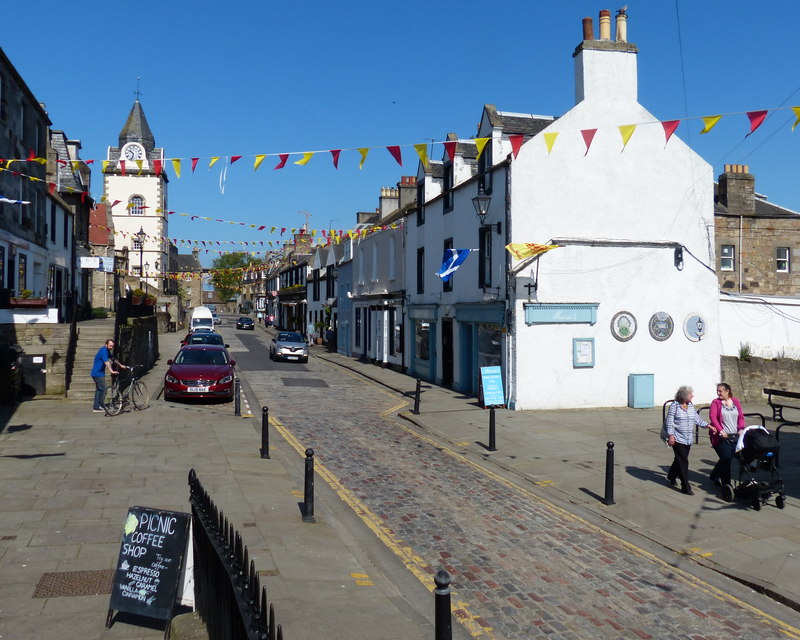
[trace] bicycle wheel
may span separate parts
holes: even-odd
[[[113,384],[110,389],[106,399],[105,410],[108,415],[115,416],[122,412],[123,406],[123,396],[117,384]]]
[[[141,410],[149,407],[149,395],[145,383],[138,380],[134,382],[130,391],[130,397],[136,410]]]

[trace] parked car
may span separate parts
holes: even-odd
[[[244,316],[237,318],[236,327],[238,329],[245,329],[254,330],[255,323],[252,318]]]
[[[213,324],[216,325],[221,324],[221,318],[218,316],[216,312],[212,312],[212,316]]]
[[[182,345],[183,346],[195,344],[202,344],[221,345],[227,348],[230,346],[224,342],[223,336],[218,333],[209,331],[201,331],[199,332],[195,332],[188,335]]]
[[[234,390],[235,360],[231,359],[225,347],[221,345],[196,344],[185,346],[179,351],[174,360],[168,360],[169,368],[165,374],[164,391],[165,399],[192,397],[203,397],[232,399]]]
[[[212,328],[204,328],[199,329],[191,330],[187,333],[185,337],[181,341],[181,346],[184,346],[192,335],[204,333],[215,333]]]
[[[304,362],[308,362],[308,346],[305,340],[301,334],[296,332],[285,332],[281,331],[271,341],[269,353],[270,359],[275,360],[279,359]]]

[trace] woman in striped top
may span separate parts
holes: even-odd
[[[688,386],[681,386],[676,393],[674,402],[670,405],[667,413],[666,422],[668,437],[667,444],[673,449],[674,459],[667,475],[668,482],[675,487],[680,478],[682,494],[694,495],[688,480],[688,459],[693,439],[694,426],[707,427],[708,423],[702,420],[697,413],[692,403],[693,395],[693,389]]]

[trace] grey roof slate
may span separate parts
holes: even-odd
[[[127,142],[139,142],[146,148],[149,153],[155,146],[155,141],[154,136],[147,122],[141,103],[137,99],[134,104],[125,123],[119,135],[119,148],[123,147]]]

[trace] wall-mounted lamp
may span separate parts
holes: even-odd
[[[478,218],[482,227],[487,225],[485,224],[485,220],[488,214],[488,210],[492,197],[480,192],[479,194],[472,198],[472,201]],[[501,222],[497,222],[496,225],[489,225],[491,226],[495,226],[497,234],[501,234]]]
[[[682,246],[676,246],[674,252],[674,265],[678,271],[682,271],[684,266],[683,255],[683,250]]]

